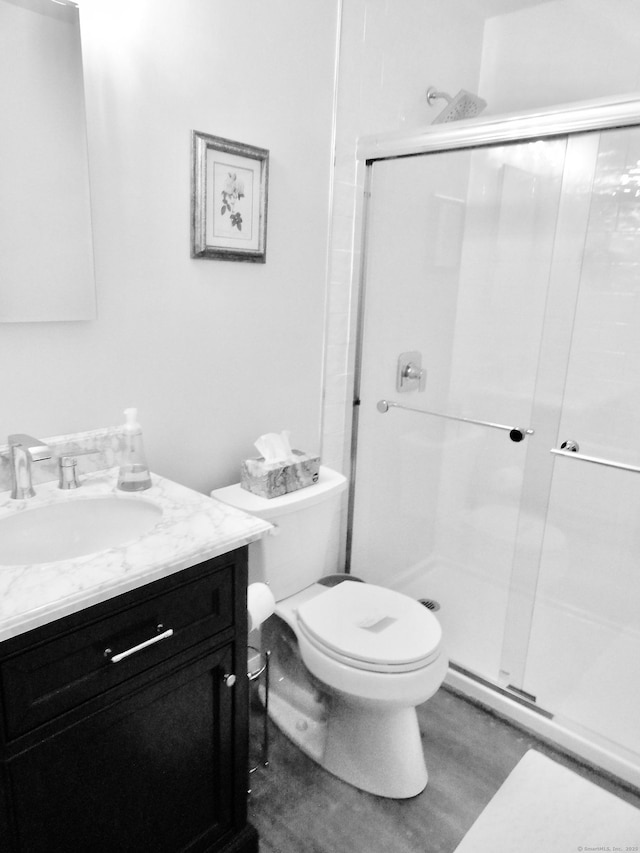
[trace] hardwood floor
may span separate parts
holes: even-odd
[[[249,818],[260,834],[260,853],[439,853],[452,853],[468,830],[525,752],[532,746],[640,808],[640,797],[564,756],[532,736],[444,687],[418,711],[430,782],[424,792],[411,800],[394,801],[361,792],[333,777],[305,756],[270,722],[270,764],[251,775],[252,792],[249,799]]]

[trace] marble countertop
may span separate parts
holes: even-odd
[[[152,487],[135,495],[157,504],[162,510],[161,520],[150,531],[137,539],[111,549],[63,561],[25,565],[0,565],[0,642],[35,628],[259,539],[272,527],[269,523],[152,473]],[[107,495],[132,501],[132,493],[125,495],[116,488],[118,468],[87,474],[78,490],[60,491],[55,481],[39,485],[35,498],[19,501],[11,500],[8,492],[0,493],[0,517],[59,502]]]

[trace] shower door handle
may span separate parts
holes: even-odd
[[[433,411],[419,409],[404,405],[393,401],[383,399],[377,402],[377,410],[381,413],[386,413],[391,407],[449,420],[507,431],[511,440],[516,443],[521,441],[528,435],[532,435],[536,432],[533,428],[518,427],[475,419]]]
[[[553,448],[549,451],[554,455],[598,465],[636,473],[640,473],[640,467],[625,463],[598,457],[591,456],[579,453],[579,447],[576,441],[569,440],[562,443],[561,448]]]

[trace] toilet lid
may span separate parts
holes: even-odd
[[[356,667],[379,671],[409,671],[425,665],[438,656],[442,633],[438,620],[420,603],[403,594],[371,584],[344,582],[301,604],[297,613],[299,625],[310,640],[324,649],[329,655]]]

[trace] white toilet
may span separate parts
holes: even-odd
[[[270,500],[243,490],[239,484],[213,491],[211,496],[269,521],[274,525],[274,534],[249,545],[249,582],[267,581],[277,602],[276,611],[262,626],[262,648],[271,650],[270,716],[289,738],[329,772],[362,790],[390,798],[408,798],[421,793],[428,781],[415,707],[430,698],[442,684],[449,662],[442,648],[442,632],[436,617],[420,603],[404,595],[382,587],[355,581],[348,575],[336,575],[341,494],[347,486],[345,477],[322,466],[317,484]]]

